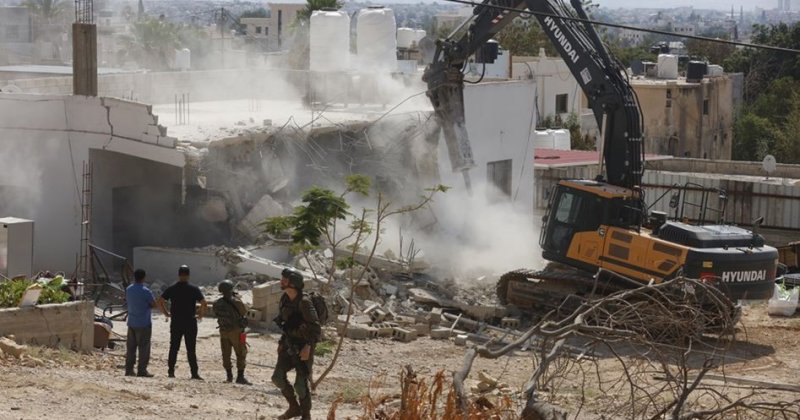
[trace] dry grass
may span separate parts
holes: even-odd
[[[447,380],[444,372],[440,371],[428,379],[418,377],[411,367],[407,366],[400,374],[400,393],[392,395],[384,394],[374,394],[372,390],[380,387],[384,378],[376,378],[370,384],[370,391],[362,400],[363,412],[359,419],[364,420],[372,419],[383,420],[414,420],[423,419],[427,420],[500,419],[518,419],[509,397],[500,397],[494,403],[484,396],[470,401],[468,413],[460,412],[456,400],[456,395],[451,381]],[[328,420],[335,420],[337,404],[345,401],[341,398],[331,405],[328,416]]]

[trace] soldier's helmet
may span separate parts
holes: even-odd
[[[290,268],[287,268],[282,271],[281,275],[289,280],[289,284],[298,291],[302,291],[304,286],[304,282],[302,274]]]
[[[223,280],[223,281],[219,283],[218,288],[219,292],[224,294],[233,292],[234,287],[233,283],[229,280]]]

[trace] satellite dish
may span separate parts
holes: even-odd
[[[765,156],[762,162],[762,168],[767,174],[767,178],[769,178],[769,175],[776,171],[776,162],[777,164],[775,157],[772,155],[768,155],[766,156]]]

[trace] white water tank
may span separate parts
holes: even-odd
[[[350,42],[350,16],[345,12],[330,10],[315,10],[310,17],[309,64],[311,71],[344,71],[349,68]]]
[[[571,143],[570,132],[565,129],[560,129],[556,130],[553,130],[553,148],[557,150],[571,150]]]
[[[713,65],[713,64],[708,66],[707,72],[707,76],[712,77],[719,76],[723,76],[724,72],[724,70],[722,66],[718,65]]]
[[[188,70],[192,67],[190,66],[191,62],[191,51],[187,48],[182,48],[184,49],[175,50],[175,67],[179,70]]]
[[[571,143],[569,131],[564,129],[547,129],[545,130],[536,130],[534,133],[534,149],[542,148],[546,149],[563,150],[571,150]]]
[[[677,79],[678,75],[678,58],[676,55],[668,54],[659,54],[657,62],[657,72],[658,78],[669,79]]]
[[[413,32],[415,32],[414,41],[418,47],[419,43],[427,34],[425,30],[418,29]]]
[[[397,28],[397,47],[406,49],[411,48],[412,44],[416,39],[416,33],[414,29],[408,28]]]
[[[357,17],[356,31],[357,37],[357,52],[361,70],[372,70],[395,71],[397,67],[397,55],[396,20],[392,10],[381,6],[375,6],[360,11]]]

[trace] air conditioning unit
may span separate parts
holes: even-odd
[[[0,273],[7,278],[11,278],[19,276],[31,276],[33,268],[33,237],[34,221],[12,217],[5,218],[0,218],[0,246]]]

